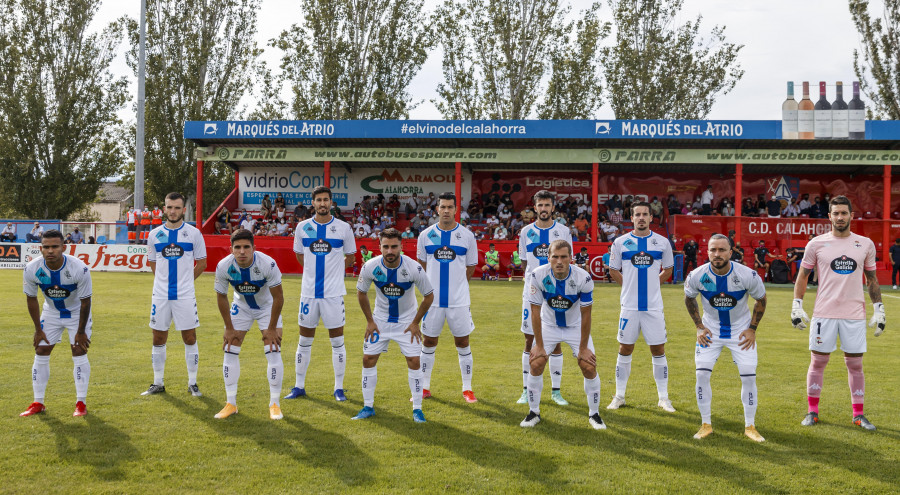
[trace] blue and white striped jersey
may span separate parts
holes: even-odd
[[[471,305],[467,273],[468,267],[478,265],[478,253],[477,244],[473,233],[459,224],[453,229],[448,231],[441,230],[436,223],[423,231],[418,237],[417,250],[417,258],[426,264],[428,277],[435,292],[435,305],[442,308],[467,307]]]
[[[571,248],[571,235],[568,228],[554,221],[550,227],[543,229],[537,227],[536,223],[532,223],[522,228],[519,234],[519,257],[527,262],[525,276],[526,280],[531,272],[538,267],[548,263],[549,253],[549,246],[551,242],[561,239],[568,241]]]
[[[271,308],[272,298],[269,287],[275,287],[282,284],[282,275],[274,259],[262,252],[254,252],[253,262],[249,267],[243,268],[238,265],[233,254],[228,255],[218,263],[215,274],[215,291],[226,295],[230,284],[234,289],[233,303],[242,309],[251,309],[255,310]]]
[[[623,279],[620,300],[621,308],[627,310],[650,311],[663,311],[663,306],[659,277],[660,272],[675,265],[670,243],[665,237],[653,232],[644,237],[638,237],[632,232],[615,239],[610,249],[609,268],[621,271]]]
[[[179,228],[173,230],[168,228],[164,224],[150,231],[147,245],[148,261],[156,263],[154,280],[153,297],[171,300],[183,300],[195,298],[194,277],[194,262],[207,257],[205,242],[201,233],[196,227],[183,222]]]
[[[311,218],[299,223],[296,229],[293,247],[294,252],[303,255],[303,274],[301,288],[301,297],[314,298],[318,299],[342,296],[346,294],[344,279],[346,269],[345,256],[356,253],[355,239],[350,226],[342,220],[333,217],[328,223],[320,224]]]
[[[360,271],[357,286],[358,292],[367,293],[373,282],[377,288],[375,306],[373,313],[374,318],[392,323],[411,323],[416,314],[418,305],[413,286],[415,285],[423,296],[431,294],[433,290],[429,279],[421,265],[405,255],[400,256],[400,264],[395,268],[388,268],[383,262],[383,257],[380,255],[368,261]]]
[[[742,264],[730,262],[731,268],[727,274],[721,276],[714,273],[711,266],[707,263],[692,271],[685,280],[684,289],[686,297],[695,298],[702,295],[703,312],[702,321],[705,327],[718,337],[725,339],[737,337],[738,333],[747,329],[751,322],[751,315],[748,303],[748,295],[754,299],[760,299],[765,296],[765,286],[756,271]]]
[[[58,315],[59,318],[72,318],[72,314],[80,312],[81,300],[92,296],[92,282],[89,268],[77,258],[69,255],[64,255],[63,265],[58,270],[54,271],[48,268],[43,257],[38,257],[27,264],[23,273],[23,292],[30,297],[37,297],[38,291],[44,292],[43,310],[44,314]]]
[[[580,329],[581,321],[581,307],[591,306],[594,283],[590,274],[586,271],[574,265],[570,265],[568,276],[561,280],[556,278],[549,264],[537,268],[527,277],[528,291],[528,299],[531,304],[541,305],[541,320],[544,325],[553,325],[559,327]]]

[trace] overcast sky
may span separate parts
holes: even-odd
[[[853,50],[859,46],[858,36],[850,17],[847,0],[685,0],[680,22],[690,20],[702,13],[701,32],[707,33],[716,25],[726,27],[725,34],[729,42],[746,45],[739,55],[739,61],[745,73],[732,92],[719,98],[708,118],[736,120],[780,119],[780,106],[785,97],[786,81],[826,81],[829,85],[828,99],[833,100],[833,82],[840,80],[846,85],[855,78],[852,65]],[[258,43],[265,48],[264,58],[272,69],[277,68],[280,52],[266,46],[266,42],[301,19],[298,0],[262,0],[258,29]],[[414,99],[425,101],[410,113],[411,119],[441,119],[431,100],[436,97],[435,88],[442,78],[439,53],[433,53],[413,82],[410,91]],[[104,24],[124,15],[138,19],[140,0],[104,0],[96,21]],[[134,78],[124,62],[124,57],[119,57],[113,69],[117,73]],[[590,0],[570,0],[574,13],[590,5]],[[600,110],[599,118],[612,118],[613,114],[608,104]],[[881,16],[881,2],[874,0],[874,15]],[[610,20],[610,9],[604,5],[601,16]],[[431,10],[440,2],[426,0],[427,9]],[[131,110],[123,118],[134,120]],[[136,96],[136,84],[132,84],[132,92]]]

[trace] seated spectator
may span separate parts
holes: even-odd
[[[401,234],[401,238],[404,239],[414,239],[415,235],[412,230],[410,226],[407,226],[407,227],[403,233]]]
[[[376,239],[374,240],[380,239],[380,236],[381,230],[376,228],[372,232],[368,237],[371,239]]]
[[[300,202],[295,208],[293,213],[295,222],[300,222],[307,219],[309,216],[309,210],[307,206]]]
[[[66,236],[64,243],[67,244],[73,244],[72,235],[71,233],[67,233]]]
[[[517,213],[510,223],[510,233],[511,237],[515,237],[518,233],[525,225],[520,215]]]
[[[417,214],[419,210],[419,201],[417,193],[413,192],[411,197],[407,201],[406,205],[406,209],[407,219],[412,218],[412,216]]]
[[[494,230],[493,239],[498,240],[508,240],[508,230],[505,225],[501,224]]]
[[[225,216],[221,215],[217,218],[215,225],[215,230],[216,234],[225,234],[230,235],[232,230],[230,224],[225,221]]]
[[[219,212],[219,218],[228,226],[230,230],[231,227],[231,213],[227,207],[223,206]]]
[[[285,218],[278,218],[276,225],[276,234],[279,236],[286,236],[290,235],[291,231],[290,227]]]
[[[255,231],[256,225],[257,223],[253,216],[247,213],[245,209],[242,212],[241,218],[239,222],[240,228],[253,232]]]
[[[734,208],[730,203],[728,199],[722,201],[721,212],[722,216],[734,216],[735,212]]]
[[[765,242],[762,240],[759,241],[759,247],[754,252],[755,257],[754,264],[754,268],[764,268],[764,281],[768,279],[770,266],[769,258],[775,259],[777,256],[772,255],[769,250],[765,246]]]
[[[253,234],[258,237],[265,236],[269,233],[268,232],[267,223],[263,222],[259,222],[258,226]]]
[[[368,224],[365,218],[362,218],[358,224],[356,224],[355,229],[356,237],[362,238],[366,238],[370,236],[372,232],[371,228]]]
[[[395,193],[390,199],[385,206],[385,210],[388,215],[393,218],[397,218],[401,207],[400,202],[398,197]]]
[[[809,193],[804,193],[798,205],[801,215],[806,214],[804,215],[809,215],[809,209],[811,205],[809,198]]]
[[[786,217],[796,217],[800,215],[800,209],[795,198],[792,197],[789,204],[784,208],[783,215]]]
[[[428,226],[427,220],[424,215],[424,212],[419,212],[410,222],[410,226],[412,229],[414,234],[417,235]]]
[[[274,202],[274,206],[276,210],[280,207],[284,209],[286,209],[286,205],[285,200],[283,194],[280,192],[278,192],[276,198]]]
[[[82,233],[80,232],[78,227],[76,226],[71,234],[72,242],[74,244],[83,244],[84,242],[84,238]]]
[[[690,204],[689,203],[685,203],[682,207],[681,212],[682,215],[687,215],[691,214],[692,209]]]
[[[500,222],[505,225],[508,225],[511,217],[511,213],[505,204],[501,203],[499,207],[497,216]]]
[[[731,260],[741,264],[743,264],[744,258],[744,250],[741,246],[739,242],[736,242],[732,250],[731,256]]]
[[[651,224],[653,220],[657,221],[658,225],[662,226],[662,220],[663,206],[657,197],[654,196],[650,205],[652,217]]]
[[[26,242],[32,243],[35,242],[40,242],[44,231],[43,227],[38,223],[40,222],[35,222],[33,227],[30,232],[26,234]]]
[[[589,258],[588,251],[586,247],[582,247],[579,253],[576,254],[574,264],[579,267],[583,269],[588,270],[588,266]]]
[[[495,216],[497,215],[492,215],[487,219],[486,224],[489,228],[494,229],[500,224],[499,219]]]
[[[620,228],[622,227],[623,215],[620,209],[617,207],[612,210],[607,212],[607,216],[609,223],[615,226]]]
[[[94,236],[89,236],[86,242],[88,244],[96,244],[96,240],[95,240]]]
[[[579,237],[587,233],[588,226],[588,222],[583,214],[579,214],[577,218],[573,223],[572,226],[575,230],[575,236]]]
[[[810,218],[824,218],[824,213],[827,212],[827,209],[822,209],[820,202],[820,197],[815,195],[814,202],[810,206],[808,210],[808,214]]]
[[[600,226],[600,230],[602,235],[605,240],[604,242],[613,242],[616,238],[619,230],[617,226],[611,224],[610,220],[604,220]]]
[[[260,211],[261,218],[264,220],[268,220],[272,216],[273,208],[272,203],[270,199],[268,194],[264,194],[264,197],[261,204]]]
[[[274,212],[272,218],[273,218],[277,221],[283,218],[287,218],[287,212],[284,206],[276,204],[274,208]]]
[[[532,206],[527,206],[520,214],[521,218],[525,225],[527,225],[534,222],[536,214]]]
[[[0,242],[15,242],[17,238],[16,230],[11,222],[8,222],[6,226],[0,234]]]
[[[267,236],[272,237],[276,236],[278,235],[277,230],[277,224],[271,221],[267,223]]]
[[[667,207],[670,215],[674,215],[681,214],[681,205],[675,197],[674,195],[670,195],[668,199]]]

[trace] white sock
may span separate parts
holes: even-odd
[[[427,389],[430,390],[432,373],[435,360],[435,354],[436,347],[427,347],[423,345],[420,355],[420,362],[423,375],[423,389]]]
[[[239,354],[241,349],[239,346],[231,345],[229,350],[224,351],[223,368],[223,375],[226,394],[226,401],[231,404],[236,405],[236,397],[240,372]]]
[[[364,402],[364,406],[369,407],[374,407],[374,399],[377,382],[377,366],[375,367],[362,369],[362,394]]]
[[[197,343],[190,345],[185,344],[185,358],[187,366],[188,381],[188,385],[195,385],[197,382],[197,376],[199,364],[199,351]]]
[[[549,367],[551,374],[551,385],[552,389],[556,390],[560,389],[563,365],[563,357],[562,352],[558,354],[550,354],[549,359]]]
[[[709,368],[698,368],[696,371],[696,392],[698,408],[700,412],[702,423],[711,424],[711,404],[712,394],[710,381],[711,377],[711,367]]]
[[[472,390],[473,358],[470,346],[464,347],[457,347],[459,363],[462,379],[462,391],[468,391]]]
[[[668,399],[668,372],[667,361],[665,355],[660,356],[652,356],[653,370],[654,378],[656,382],[658,393],[658,398],[661,400]]]
[[[90,364],[86,354],[81,356],[73,356],[73,375],[76,393],[76,400],[84,402],[85,401],[88,390],[90,374]]]
[[[529,373],[528,390],[527,389],[529,407],[531,411],[537,414],[540,414],[540,403],[543,386],[543,380],[542,375],[535,376]]]
[[[740,376],[742,384],[741,393],[741,398],[744,408],[745,426],[750,426],[755,424],[755,414],[758,406],[757,389],[755,369],[739,369]]]
[[[281,395],[284,370],[281,353],[280,351],[270,351],[268,346],[264,346],[264,350],[267,363],[267,377],[270,389],[270,405],[280,405],[279,399]]]
[[[49,379],[49,364],[50,356],[43,356],[35,355],[32,371],[33,386],[34,402],[38,402],[43,404],[45,396],[45,392]]]
[[[411,394],[413,409],[421,409],[423,397],[422,376],[422,372],[421,367],[417,369],[408,369],[408,382]]]
[[[598,375],[592,379],[584,378],[584,391],[585,391],[589,408],[589,415],[593,415],[599,412],[599,407],[601,387],[601,382]]]
[[[620,398],[624,398],[631,369],[632,355],[626,356],[619,354],[617,360],[615,376],[616,376],[616,396]]]
[[[524,389],[527,389],[528,385],[528,380],[530,369],[530,352],[523,352],[522,360],[523,386]]]
[[[334,385],[334,390],[343,389],[343,385],[346,365],[346,353],[343,336],[334,337],[329,339],[332,347],[332,359],[335,378]]]
[[[296,353],[296,364],[295,371],[296,375],[295,388],[305,389],[305,379],[311,356],[311,348],[314,338],[312,337],[308,337],[300,336]]]
[[[154,379],[153,383],[160,386],[164,385],[164,376],[166,357],[166,345],[164,344],[159,346],[155,345],[153,346],[151,355],[152,361],[152,366],[154,375]]]

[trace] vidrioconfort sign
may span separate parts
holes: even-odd
[[[396,194],[403,209],[414,192],[418,197],[454,191],[454,170],[447,168],[402,168],[396,167],[374,168],[358,168],[348,171],[341,167],[332,167],[329,185],[332,190],[333,201],[341,208],[350,207],[367,195],[374,196],[382,193],[387,199]],[[325,183],[321,167],[281,167],[275,168],[253,167],[241,167],[239,171],[239,207],[257,210],[266,194],[273,200],[280,192],[289,206],[303,203],[309,205],[311,201],[311,190]],[[472,174],[465,170],[462,175],[462,194],[467,201],[470,197]]]

